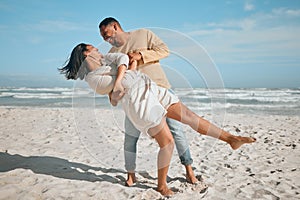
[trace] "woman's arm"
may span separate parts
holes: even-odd
[[[124,89],[122,85],[122,80],[124,76],[127,69],[127,66],[123,64],[118,67],[118,68],[116,80],[114,85],[113,92],[117,92],[120,91],[120,95],[124,93]]]
[[[111,92],[109,95],[111,104],[114,106],[117,106],[119,100],[123,97],[124,93],[124,88],[122,84],[122,80],[124,76],[127,69],[127,66],[122,64],[122,65],[119,66],[118,69],[117,75],[113,90]]]
[[[113,90],[109,93],[109,97],[110,101],[113,106],[116,106],[118,102],[124,94],[124,89],[121,82],[127,69],[127,66],[122,64],[118,68],[117,76]],[[136,60],[132,60],[129,64],[128,70],[136,70],[137,66],[137,62]]]
[[[118,53],[110,53],[106,55],[105,56],[105,57],[107,64],[111,65],[111,67],[116,66],[117,68],[116,80],[114,84],[113,90],[111,91],[109,95],[110,101],[113,106],[116,106],[119,100],[123,97],[124,93],[124,89],[122,85],[122,80],[124,76],[128,66],[129,60],[128,56],[126,54]]]
[[[132,70],[136,70],[137,68],[137,60],[131,60],[129,63],[129,68],[127,69]]]

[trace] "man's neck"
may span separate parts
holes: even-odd
[[[118,47],[122,46],[127,43],[128,39],[130,35],[130,32],[121,32],[123,33],[119,33],[118,36]]]

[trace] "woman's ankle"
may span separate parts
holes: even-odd
[[[160,195],[166,196],[164,197],[169,197],[173,195],[175,193],[173,191],[166,186],[158,186],[157,189],[158,192],[162,194]]]

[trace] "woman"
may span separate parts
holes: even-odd
[[[169,129],[165,121],[166,116],[188,125],[196,131],[202,134],[217,138],[229,144],[232,149],[238,149],[242,144],[255,142],[255,138],[235,136],[217,127],[206,120],[200,117],[187,108],[175,95],[170,93],[167,89],[157,86],[148,76],[135,70],[136,62],[130,63],[129,70],[127,70],[129,60],[127,55],[119,53],[111,53],[103,56],[94,46],[81,43],[74,48],[71,54],[69,61],[60,71],[65,75],[67,79],[85,79],[94,90],[100,94],[108,94],[111,102],[114,106],[120,101],[126,114],[139,131],[147,133],[158,142],[160,149],[158,156],[158,184],[157,189],[163,196],[169,196],[174,193],[167,187],[166,181],[168,169],[174,146],[174,142]]]

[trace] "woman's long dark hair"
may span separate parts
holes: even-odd
[[[85,57],[83,53],[87,50],[87,44],[81,43],[74,47],[74,48],[71,53],[70,58],[67,60],[62,68],[58,68],[61,74],[65,74],[65,77],[68,79],[72,79],[76,80],[78,78],[83,79],[86,73],[78,73],[78,72],[83,70],[84,71],[83,69],[80,69],[80,67],[86,56]]]

